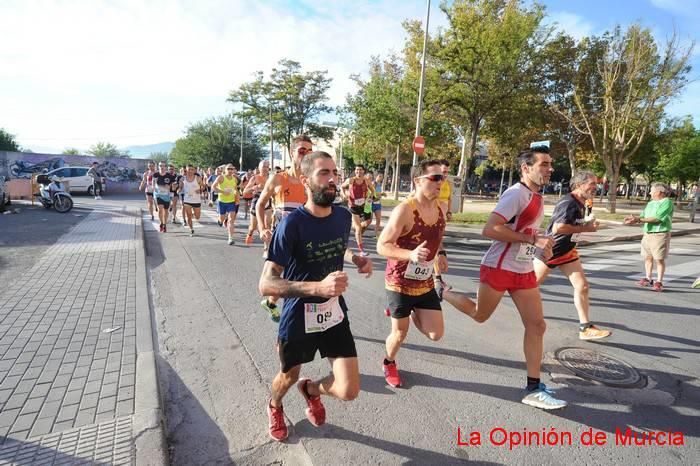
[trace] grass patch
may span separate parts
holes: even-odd
[[[456,224],[467,225],[483,226],[486,222],[490,215],[491,214],[486,212],[478,213],[468,213],[465,212],[461,213],[453,213],[452,217],[452,221],[448,223]],[[550,216],[545,215],[544,219],[540,227],[544,229],[549,225]]]
[[[401,201],[402,200],[397,200],[385,198],[381,198],[381,203],[383,207],[394,207],[398,205]]]

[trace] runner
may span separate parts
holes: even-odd
[[[258,169],[258,173],[252,176],[246,186],[243,192],[244,195],[248,194],[251,195],[251,206],[253,214],[252,213],[248,231],[246,237],[245,244],[253,244],[253,235],[257,228],[257,218],[255,214],[257,202],[259,201],[261,193],[269,177],[270,171],[270,165],[269,160],[262,160],[259,164]],[[264,207],[264,211],[266,218],[266,222],[271,223],[272,211],[271,201]],[[264,254],[268,249],[269,243],[265,242],[263,248]]]
[[[151,217],[152,222],[154,219],[154,209],[153,188],[152,179],[153,175],[156,171],[154,162],[148,162],[147,170],[143,174],[141,183],[138,190],[144,190],[146,197],[148,209]]]
[[[444,324],[439,297],[435,290],[432,274],[436,257],[439,271],[446,271],[448,266],[446,254],[442,248],[442,240],[446,222],[444,209],[437,201],[443,179],[439,161],[429,160],[422,162],[414,171],[415,194],[399,204],[392,212],[389,220],[378,241],[378,253],[388,259],[385,274],[385,282],[388,306],[392,319],[391,332],[386,340],[386,355],[383,362],[384,377],[389,385],[399,388],[402,384],[395,358],[408,333],[410,317],[417,329],[432,341],[441,339],[444,332]]]
[[[259,285],[260,294],[285,297],[282,319],[279,326],[277,345],[281,368],[273,380],[267,410],[269,421],[269,435],[273,440],[282,441],[287,438],[288,432],[284,417],[282,398],[295,383],[307,405],[306,417],[316,427],[325,424],[326,412],[320,395],[330,396],[347,401],[355,399],[360,391],[360,379],[356,348],[348,320],[348,309],[342,294],[348,287],[348,274],[342,270],[344,260],[356,264],[359,273],[371,276],[372,261],[355,255],[347,248],[351,221],[349,213],[344,209],[331,206],[336,192],[335,163],[330,155],[324,152],[313,152],[302,162],[301,181],[307,193],[307,201],[284,218],[275,230]],[[299,379],[301,366],[314,360],[317,351],[330,362],[332,373],[316,381],[306,378]]]
[[[201,214],[201,205],[202,199],[203,183],[201,178],[193,165],[187,165],[186,170],[186,175],[180,179],[179,191],[183,194],[183,223],[190,228],[190,236],[194,236],[193,213],[198,222]]]
[[[207,180],[208,189],[211,195],[209,203],[209,207],[214,207],[214,205],[218,200],[218,193],[212,189],[214,183],[223,172],[221,167],[216,167],[213,174],[210,174]],[[219,226],[223,226],[220,220],[218,221]]]
[[[242,201],[241,201],[244,206],[244,219],[247,219],[249,214],[253,196],[253,192],[246,192],[244,188],[241,197]],[[245,187],[258,173],[257,167],[255,171],[249,170],[242,176],[241,181],[241,186]]]
[[[154,194],[158,208],[160,224],[160,232],[165,233],[167,230],[168,211],[170,206],[171,185],[175,182],[175,178],[171,173],[166,170],[166,164],[163,162],[159,162],[159,171],[153,174],[152,178],[152,182]]]
[[[438,199],[443,206],[446,213],[446,220],[451,222],[452,216],[451,208],[452,194],[452,188],[451,184],[448,179],[450,165],[449,161],[445,159],[440,160],[441,169],[442,173],[445,178],[445,180],[442,184],[440,192]]]
[[[181,216],[183,220],[182,224],[183,228],[187,228],[189,226],[185,220],[185,207],[184,202],[185,194],[181,187],[181,182],[183,178],[187,175],[187,166],[184,167],[180,168],[178,178],[177,178],[179,198],[179,203],[181,206]],[[200,196],[200,205],[201,203],[201,194]],[[196,168],[194,173],[197,174]]]
[[[371,210],[368,218],[365,209],[365,204],[370,201],[373,194],[373,190],[364,175],[366,168],[362,165],[356,165],[355,170],[355,176],[349,178],[343,183],[342,188],[348,201],[348,204],[352,214],[353,225],[355,232],[355,237],[360,256],[367,257],[368,253],[364,251],[362,236],[365,230],[371,221]]]
[[[610,331],[600,329],[590,322],[589,315],[589,285],[576,249],[577,235],[584,232],[597,232],[598,223],[594,218],[585,215],[586,201],[593,198],[596,192],[596,176],[590,171],[578,170],[570,183],[572,192],[562,197],[555,207],[546,234],[554,237],[553,256],[545,262],[535,256],[534,263],[534,268],[537,278],[538,286],[542,284],[552,269],[559,268],[568,278],[574,289],[574,304],[578,313],[579,321],[579,340],[593,340],[605,338],[611,335]]]
[[[298,207],[305,204],[307,199],[304,187],[300,180],[300,167],[305,154],[313,152],[311,138],[305,135],[299,135],[292,140],[293,166],[287,171],[280,172],[269,178],[262,191],[256,205],[256,215],[259,232],[261,239],[269,244],[272,237],[272,225],[265,214],[265,207],[274,195],[274,212],[273,221],[278,223],[287,215]],[[278,296],[268,296],[261,302],[261,306],[269,313],[273,321],[278,322],[280,313],[277,307]]]
[[[217,210],[219,217],[219,222],[226,225],[228,233],[228,245],[235,245],[234,235],[235,231],[235,220],[238,209],[237,199],[238,197],[238,179],[236,176],[236,168],[231,164],[225,165],[225,174],[218,177],[214,182],[212,186],[212,192],[218,193],[218,205]]]
[[[173,218],[172,223],[177,224],[181,223],[177,219],[177,212],[178,196],[179,183],[181,176],[177,174],[175,167],[172,163],[169,167],[169,173],[173,178],[173,183],[171,186],[171,201],[170,212],[172,212]]]
[[[551,258],[553,240],[537,231],[544,216],[542,196],[537,192],[549,182],[552,171],[552,161],[547,147],[538,147],[522,152],[517,159],[521,172],[521,181],[505,191],[483,229],[483,234],[494,241],[481,261],[480,282],[476,303],[461,294],[445,289],[441,290],[444,299],[477,322],[482,323],[489,319],[503,297],[504,293],[508,291],[519,313],[524,326],[524,349],[527,372],[527,386],[522,403],[544,409],[557,409],[565,407],[568,403],[553,397],[553,391],[540,382],[540,372],[543,353],[543,337],[546,329],[541,298],[532,262],[535,253],[539,252],[545,261]]]
[[[379,232],[381,228],[382,209],[381,198],[385,195],[382,187],[383,183],[383,174],[379,173],[376,177],[373,184],[374,192],[373,200],[372,205],[372,210],[374,217],[375,221],[374,225],[375,235],[376,238],[379,238]]]

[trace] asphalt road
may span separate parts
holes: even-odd
[[[675,239],[666,291],[661,294],[635,288],[634,281],[641,268],[637,244],[621,243],[585,249],[583,263],[591,265],[592,317],[599,325],[613,330],[615,335],[603,343],[579,342],[570,286],[560,274],[554,274],[543,288],[548,325],[543,379],[571,404],[566,410],[547,413],[519,403],[525,379],[522,351],[522,325],[508,298],[488,323],[479,326],[445,304],[446,335],[440,342],[430,342],[413,329],[398,357],[406,388],[396,390],[385,385],[380,367],[390,323],[384,315],[383,269],[386,262],[374,254],[375,275],[363,279],[350,268],[351,284],[346,296],[360,359],[363,393],[350,404],[327,399],[328,424],[316,429],[305,418],[302,400],[293,388],[285,399],[285,411],[292,428],[289,442],[279,445],[267,438],[265,409],[269,383],[279,367],[275,351],[276,326],[260,308],[257,283],[262,264],[260,244],[246,245],[226,246],[224,230],[213,225],[213,216],[206,216],[194,239],[180,227],[169,227],[169,234],[159,234],[152,225],[146,236],[161,351],[160,369],[173,464],[212,463],[373,464],[450,464],[469,460],[487,463],[524,464],[698,464],[700,402],[697,328],[698,292],[688,287],[698,273],[698,235]],[[594,349],[626,361],[641,372],[645,380],[636,389],[611,388],[575,377],[558,363],[553,353],[564,346]],[[486,241],[460,241],[448,244],[450,263],[449,281],[458,289],[475,292],[479,261],[487,245]],[[571,432],[573,445],[496,446],[489,441],[489,432],[500,428],[510,432],[539,431]],[[683,431],[685,446],[615,446],[615,431],[629,427],[637,431]],[[582,445],[579,437],[590,429],[601,432],[608,444],[594,448]],[[302,369],[303,376],[320,377],[328,372],[327,362],[318,360]],[[464,442],[472,431],[482,435],[482,447],[458,445],[458,428]]]
[[[543,380],[571,405],[562,411],[545,412],[520,404],[524,376],[521,323],[508,298],[489,322],[480,326],[445,305],[446,333],[440,342],[430,342],[413,329],[398,357],[406,388],[396,390],[385,385],[381,370],[383,342],[391,325],[383,313],[383,260],[374,255],[375,274],[369,279],[360,278],[349,265],[351,284],[346,297],[360,359],[363,392],[353,403],[324,400],[329,415],[326,426],[315,428],[305,419],[302,399],[293,388],[284,401],[291,437],[284,445],[268,440],[265,410],[271,380],[279,367],[275,351],[276,326],[259,307],[257,282],[262,265],[260,242],[250,246],[227,246],[225,234],[207,213],[194,239],[177,225],[160,235],[147,219],[146,243],[152,300],[158,320],[159,374],[167,419],[171,464],[266,464],[274,462],[293,464],[449,464],[467,461],[502,464],[696,464],[700,463],[700,406],[698,318],[698,291],[687,288],[699,272],[700,235],[674,238],[665,293],[636,289],[632,283],[642,268],[636,244],[618,243],[584,249],[583,258],[591,284],[592,318],[601,326],[614,330],[613,336],[603,343],[579,342],[570,286],[560,274],[554,273],[542,288],[548,325]],[[554,359],[555,350],[565,347],[590,348],[618,358],[639,369],[646,381],[638,388],[611,388],[575,377]],[[474,293],[477,284],[478,264],[487,242],[462,240],[448,244],[450,264],[449,282],[459,289]],[[685,446],[616,446],[615,431],[629,427],[637,431],[682,431]],[[493,445],[488,436],[493,430],[497,444],[503,431],[514,432],[571,432],[573,445]],[[76,208],[116,209],[141,204],[141,200],[77,198]],[[327,363],[319,359],[304,367],[302,375],[317,378],[329,372]],[[582,446],[580,436],[591,429],[602,432],[605,446]],[[55,230],[42,229],[44,239],[70,228],[70,222],[64,218],[51,222]],[[41,221],[42,211],[1,218],[26,218],[32,226]],[[481,434],[481,447],[463,445],[474,431]],[[35,231],[25,225],[18,232]]]

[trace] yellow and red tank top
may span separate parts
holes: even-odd
[[[307,199],[304,186],[298,179],[294,178],[296,182],[291,181],[292,176],[286,171],[280,174],[282,180],[278,190],[274,197],[275,209],[281,212],[290,212],[294,210],[305,203]]]
[[[432,263],[435,259],[441,245],[446,223],[443,213],[435,201],[435,207],[438,211],[438,218],[434,224],[426,224],[421,217],[414,199],[410,198],[406,201],[412,209],[414,223],[410,231],[399,237],[396,243],[400,248],[412,250],[423,242],[428,241],[426,246],[430,251],[426,263],[414,264],[407,261],[399,261],[388,258],[385,274],[385,289],[411,296],[419,296],[428,292],[434,288],[432,273]],[[407,269],[415,267],[422,267],[425,271],[428,266],[431,274],[423,280],[408,278],[415,271]]]

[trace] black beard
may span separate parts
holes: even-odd
[[[332,192],[328,191],[328,187],[315,186],[311,186],[312,198],[312,202],[316,205],[320,207],[330,207],[335,199],[336,195],[335,189]]]

